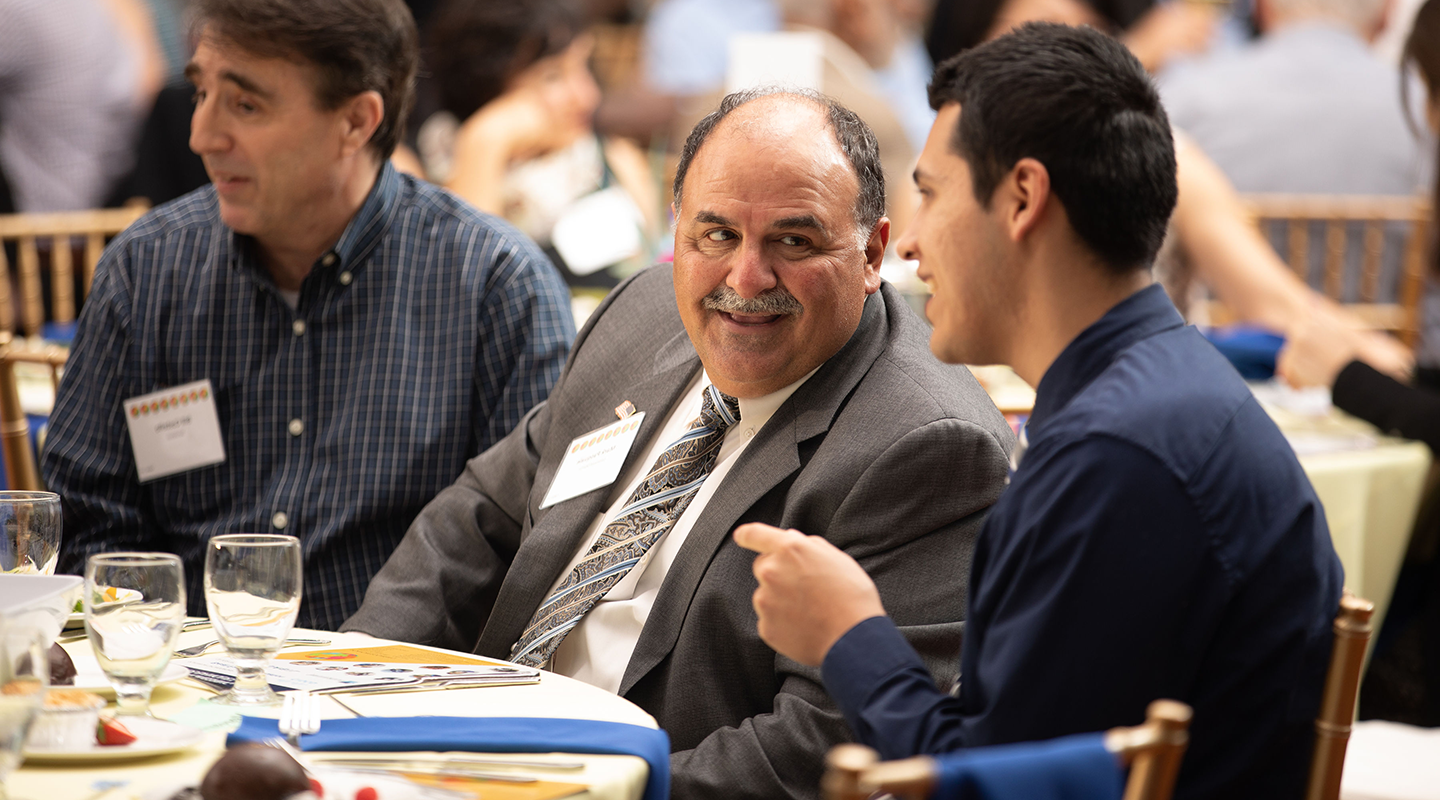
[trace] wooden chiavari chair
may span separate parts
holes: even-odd
[[[1192,713],[1190,706],[1171,700],[1156,700],[1149,705],[1146,722],[1138,726],[1112,729],[1105,734],[1105,747],[1130,768],[1122,800],[1168,800],[1171,796],[1181,760],[1188,742],[1188,728]],[[865,800],[878,793],[888,793],[904,800],[926,800],[936,788],[940,763],[934,758],[925,756],[879,763],[875,751],[862,745],[846,744],[833,747],[827,756],[827,768],[821,783],[824,800]]]
[[[14,277],[20,298],[18,329],[27,335],[39,335],[45,320],[41,273],[42,269],[41,241],[49,243],[48,262],[50,276],[52,317],[57,324],[75,321],[77,305],[74,295],[75,273],[70,237],[84,238],[80,276],[81,300],[88,292],[96,267],[108,238],[122,231],[147,211],[142,205],[123,208],[65,212],[0,215],[0,330],[17,331],[15,310],[11,292],[11,266],[3,248],[5,241],[16,242],[17,258]]]

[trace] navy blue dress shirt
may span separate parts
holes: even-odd
[[[1194,329],[1186,327],[1160,287],[1152,285],[1121,302],[1069,344],[1042,378],[1027,430],[1028,448],[979,535],[972,573],[958,697],[941,692],[887,618],[873,618],[853,628],[832,648],[823,665],[824,680],[858,737],[888,758],[1051,737],[1140,723],[1149,700],[1169,697],[1191,704],[1195,712],[1176,797],[1299,797],[1304,784],[1343,577],[1320,504],[1288,444],[1229,364]]]
[[[370,194],[331,251],[320,258],[302,284],[293,310],[256,259],[252,240],[225,227],[211,186],[157,208],[112,242],[99,265],[52,416],[43,467],[48,486],[61,494],[65,521],[60,570],[79,573],[92,552],[151,549],[178,553],[185,565],[191,611],[204,614],[204,544],[215,533],[284,532],[302,539],[305,577],[299,624],[332,630],[359,607],[372,575],[383,565],[423,505],[458,476],[466,461],[506,435],[527,411],[548,396],[575,334],[568,294],[557,273],[536,246],[506,223],[479,213],[445,191],[398,173],[386,164]],[[221,464],[139,483],[121,400],[208,377],[212,384],[227,459]]]

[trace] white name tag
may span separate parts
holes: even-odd
[[[570,445],[540,507],[542,509],[610,484],[615,481],[636,438],[645,414],[640,412],[577,438]]]
[[[214,464],[223,463],[226,458],[210,381],[206,379],[195,382],[124,400],[123,405],[139,479],[143,482]]]

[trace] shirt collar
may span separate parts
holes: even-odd
[[[772,393],[756,398],[738,398],[740,413],[740,424],[737,428],[752,428],[757,430],[763,426],[794,392],[819,370],[818,367],[796,381]],[[702,391],[712,383],[707,373],[702,369],[700,384]]]
[[[1027,425],[1033,429],[1061,409],[1081,391],[1123,351],[1138,341],[1185,324],[1160,284],[1152,284],[1121,301],[1069,343],[1044,374],[1036,391],[1036,401]]]
[[[398,208],[403,180],[388,160],[383,165],[375,182],[362,205],[349,222],[334,246],[318,259],[313,269],[345,270],[354,273],[388,230]],[[231,266],[240,269],[246,262],[255,263],[254,239],[250,236],[237,233],[226,226]],[[330,254],[336,257],[327,264],[326,259]]]

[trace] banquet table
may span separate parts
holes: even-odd
[[[87,764],[24,764],[7,779],[11,800],[165,800],[178,788],[197,785],[214,762],[224,753],[226,734],[239,720],[226,721],[226,708],[202,702],[215,694],[211,688],[188,679],[156,687],[151,706],[156,716],[206,729],[202,741],[185,752],[137,760]],[[538,717],[597,720],[657,728],[653,717],[619,696],[572,679],[545,671],[539,684],[364,695],[340,694],[343,706],[327,696],[318,697],[322,719],[347,719],[355,716],[345,706],[366,717],[456,716],[471,717]],[[534,761],[557,760],[584,762],[583,770],[543,776],[548,780],[585,784],[589,790],[580,797],[608,800],[635,800],[641,796],[648,776],[648,765],[638,756],[581,754],[525,754],[522,759]],[[359,634],[296,630],[293,635],[332,640],[322,648],[312,645],[289,647],[286,652],[375,646],[392,643]],[[202,627],[182,634],[177,649],[216,639],[212,628]],[[63,643],[76,656],[88,654],[91,645],[82,638]],[[280,707],[245,712],[251,716],[279,717]]]

